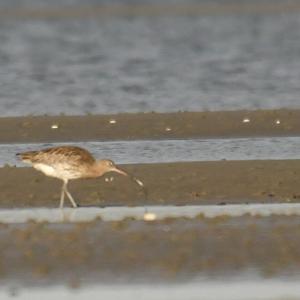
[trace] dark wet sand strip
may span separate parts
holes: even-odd
[[[300,218],[291,216],[287,217],[253,217],[245,216],[241,218],[220,217],[211,219],[200,218],[191,220],[181,219],[170,219],[162,221],[149,222],[126,220],[118,222],[106,222],[98,221],[86,224],[68,224],[58,225],[30,223],[26,225],[7,226],[1,224],[0,231],[1,240],[0,247],[0,280],[17,280],[22,283],[28,283],[36,285],[53,283],[66,284],[77,287],[81,284],[107,282],[112,283],[151,280],[156,282],[167,281],[185,281],[201,275],[207,278],[227,278],[231,275],[256,274],[269,278],[283,276],[287,278],[299,278],[300,254]]]
[[[0,8],[0,16],[2,19],[13,18],[59,19],[74,18],[110,17],[113,16],[121,17],[136,16],[152,17],[163,16],[188,16],[211,15],[242,14],[268,14],[291,13],[300,11],[300,6],[299,1],[293,0],[288,1],[255,1],[247,2],[231,1],[224,3],[220,3],[207,1],[202,3],[170,4],[159,3],[155,4],[131,4],[97,5],[83,5],[59,7],[59,8],[50,5],[43,8],[32,8],[28,7],[12,8]]]
[[[242,203],[280,203],[299,202],[300,196],[299,184],[300,172],[300,160],[277,161],[235,161],[201,162],[126,165],[120,166],[143,181],[148,190],[148,199],[146,199],[139,186],[122,176],[111,174],[98,179],[80,180],[70,182],[69,188],[79,204],[83,206],[88,205],[102,206],[119,205],[139,206],[144,204],[162,205],[166,204],[179,205]],[[61,181],[47,177],[31,168],[4,167],[0,169],[0,207],[12,208],[23,207],[58,207],[61,185]]]
[[[19,143],[80,141],[103,140],[160,139],[171,139],[178,138],[182,139],[195,138],[210,138],[222,137],[226,138],[239,137],[288,136],[300,136],[300,110],[271,110],[265,111],[261,111],[238,111],[204,112],[154,113],[121,114],[111,115],[67,116],[44,116],[12,117],[0,118],[0,143]]]

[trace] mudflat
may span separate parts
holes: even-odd
[[[76,224],[64,223],[59,224],[35,223],[0,225],[1,244],[0,282],[19,282],[23,284],[66,284],[78,288],[81,284],[102,282],[165,281],[184,281],[199,276],[218,278],[245,274],[251,269],[256,274],[267,277],[299,278],[300,251],[299,242],[299,216],[288,216],[253,217],[247,216],[231,218],[226,216],[207,219],[200,216],[193,219],[178,218],[149,222],[130,219],[114,222],[97,221]],[[110,206],[175,205],[249,203],[277,203],[300,202],[299,182],[300,174],[300,160],[276,160],[228,161],[218,161],[120,165],[118,166],[143,181],[148,191],[147,198],[141,188],[127,177],[111,173],[97,179],[77,180],[69,182],[69,189],[79,205],[101,207]],[[151,113],[143,114],[123,114],[107,116],[75,116],[0,118],[0,143],[64,142],[102,140],[167,139],[214,138],[281,136],[300,136],[300,110],[279,110],[274,111],[204,112],[199,113],[187,112],[164,114]],[[32,168],[0,167],[0,208],[40,207],[58,207],[62,181],[47,177]]]
[[[193,278],[218,278],[247,274],[254,274],[269,278],[283,276],[291,278],[299,276],[300,250],[300,218],[295,216],[283,217],[252,217],[230,218],[225,216],[211,219],[206,219],[201,217],[189,220],[181,218],[150,222],[136,221],[128,219],[116,222],[97,221],[89,223],[67,224],[41,224],[31,223],[12,226],[1,225],[0,230],[1,235],[0,282],[9,280],[23,284],[60,284],[78,287],[82,284],[106,282],[111,283],[125,282],[126,283],[150,281],[159,282],[170,282],[187,281]]]
[[[0,118],[0,143],[19,143],[80,141],[103,140],[159,139],[184,139],[202,137],[202,138],[225,137],[251,137],[274,136],[295,136],[300,135],[300,110],[260,110],[258,111],[233,111],[211,112],[188,112],[166,113],[148,113],[105,115],[67,116],[38,116],[12,117]]]
[[[300,160],[266,161],[251,161],[182,162],[159,164],[137,164],[120,166],[143,181],[148,191],[148,198],[143,194],[139,186],[127,178],[110,173],[100,179],[78,180],[69,183],[69,188],[77,201],[81,206],[90,205],[101,206],[118,205],[173,204],[183,205],[188,204],[214,204],[264,202],[298,202],[300,198],[299,182]],[[63,142],[101,140],[175,139],[226,137],[287,136],[300,135],[300,110],[268,110],[262,111],[186,112],[160,114],[156,113],[123,114],[113,115],[14,117],[0,119],[0,143]],[[34,207],[41,206],[54,207],[58,206],[61,184],[59,180],[47,177],[31,168],[0,167],[0,207]]]
[[[148,197],[146,197],[140,187],[127,177],[110,173],[98,179],[91,179],[70,181],[69,189],[79,205],[86,206],[135,205],[156,205],[173,204],[177,205],[198,204],[254,203],[299,202],[300,198],[299,182],[300,172],[300,160],[284,160],[282,161],[229,161],[207,162],[189,162],[158,164],[121,165],[120,167],[143,181],[148,191]],[[47,177],[32,168],[0,167],[0,207],[16,208],[21,207],[58,207],[62,181]]]

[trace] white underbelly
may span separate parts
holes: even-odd
[[[34,164],[34,168],[44,173],[45,175],[53,177],[61,178],[61,177],[57,169],[55,169],[51,166],[44,164]]]
[[[40,163],[38,164],[34,164],[34,168],[42,172],[46,175],[52,177],[58,178],[64,180],[76,179],[82,177],[82,175],[80,171],[75,168],[70,167],[68,164],[56,164],[52,166],[45,164]]]

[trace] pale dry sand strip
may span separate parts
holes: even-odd
[[[284,203],[282,204],[250,204],[214,205],[163,206],[133,207],[109,207],[103,208],[91,207],[72,209],[74,208],[54,209],[43,208],[23,209],[6,209],[0,210],[0,223],[7,224],[25,223],[30,221],[55,223],[66,222],[89,222],[98,218],[104,221],[118,221],[127,218],[133,218],[137,220],[162,220],[166,218],[177,218],[181,217],[192,218],[199,216],[207,218],[213,218],[222,216],[235,217],[239,217],[245,215],[258,216],[265,217],[273,215],[285,216],[294,215],[300,216],[300,203]]]
[[[86,299],[122,299],[165,300],[180,300],[184,299],[195,300],[219,300],[217,299],[227,300],[288,300],[299,299],[300,291],[299,281],[288,281],[283,279],[279,280],[255,279],[254,280],[210,281],[195,282],[183,284],[169,285],[134,284],[124,285],[105,285],[89,286],[74,290],[68,289],[62,286],[20,289],[17,294],[17,299],[46,300],[51,299],[63,299],[67,300]],[[0,293],[0,297],[4,300],[13,298],[4,287]]]

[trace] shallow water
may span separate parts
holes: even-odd
[[[178,218],[183,217],[190,218],[194,218],[200,215],[206,218],[213,218],[221,216],[238,217],[247,215],[265,217],[277,215],[278,216],[300,216],[300,203],[282,203],[280,204],[238,204],[221,206],[219,205],[198,205],[170,206],[166,205],[162,206],[118,207],[108,207],[104,208],[92,207],[53,209],[46,208],[8,209],[0,209],[0,223],[5,224],[12,224],[25,223],[31,221],[53,223],[60,223],[64,222],[69,223],[86,222],[90,222],[99,218],[104,221],[119,221],[128,218],[132,218],[140,220],[152,221],[146,218],[153,218],[153,220],[162,220],[166,218]]]
[[[82,18],[32,19],[4,18],[0,20],[0,115],[57,114],[114,113],[118,112],[200,110],[226,110],[276,108],[284,107],[300,108],[299,94],[300,66],[300,40],[299,36],[300,20],[300,13],[262,14],[230,14],[221,12],[216,15],[183,16],[169,15],[151,16]],[[9,7],[15,9],[21,7],[34,8],[47,7],[48,1],[1,1],[0,7]],[[53,4],[57,8],[78,5],[79,1],[65,1]],[[110,3],[107,1],[90,1],[85,4]],[[188,1],[192,3],[205,3],[205,1]],[[169,4],[181,1],[165,1]],[[142,4],[152,2],[144,0]]]
[[[173,285],[162,285],[141,284],[137,285],[133,284],[125,285],[104,285],[90,286],[77,289],[70,289],[60,286],[47,288],[13,289],[11,291],[3,289],[0,293],[0,297],[4,300],[12,298],[11,294],[15,295],[14,298],[19,299],[29,299],[33,300],[46,299],[63,299],[67,300],[86,299],[105,299],[109,300],[116,299],[121,299],[166,300],[180,300],[184,299],[195,300],[201,299],[202,300],[288,300],[299,299],[300,291],[299,281],[287,281],[283,279],[272,280],[256,278],[244,280],[238,279],[231,280],[227,278],[226,281],[196,281],[189,283]]]
[[[202,139],[180,140],[120,141],[108,142],[90,142],[76,143],[72,142],[72,145],[81,146],[89,150],[98,158],[109,158],[120,164],[139,163],[159,163],[185,161],[204,161],[233,160],[259,160],[300,159],[300,137],[273,137],[271,138],[247,138],[225,139]],[[16,158],[15,153],[24,151],[37,150],[47,147],[62,145],[65,143],[54,144],[2,144],[0,148],[0,166],[7,164],[21,166],[25,166]]]

